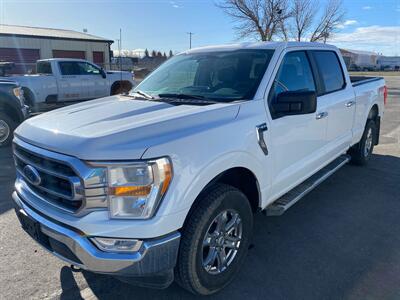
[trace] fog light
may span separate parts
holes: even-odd
[[[91,238],[91,239],[98,248],[103,251],[108,252],[120,252],[125,253],[130,252],[134,252],[138,251],[141,247],[142,245],[142,241],[134,239],[117,239],[109,238],[97,237],[93,237],[95,238]]]

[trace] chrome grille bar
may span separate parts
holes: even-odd
[[[57,208],[78,216],[84,215],[94,210],[102,210],[107,209],[107,193],[106,174],[104,169],[91,166],[76,158],[37,147],[23,141],[17,137],[14,138],[14,156],[17,172],[18,181],[23,182],[22,188],[25,189],[24,194],[32,194],[34,201],[42,201],[50,204]],[[24,173],[24,168],[27,166],[33,167],[43,179],[39,185],[34,184],[28,179]]]

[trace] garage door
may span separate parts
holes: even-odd
[[[59,50],[53,50],[53,58],[70,58],[83,59],[87,58],[85,56],[85,51],[77,51]]]
[[[102,67],[104,67],[104,52],[100,51],[93,51],[93,62],[98,65]]]
[[[8,72],[15,74],[21,74],[26,73],[29,71],[35,71],[35,66],[36,60],[40,59],[40,49],[32,49],[10,48],[0,48],[0,61],[15,62],[15,67]]]

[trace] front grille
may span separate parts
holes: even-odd
[[[83,202],[81,195],[77,195],[75,185],[79,186],[81,185],[81,181],[79,177],[71,167],[65,162],[54,160],[48,157],[42,156],[23,148],[20,145],[14,144],[14,155],[17,171],[31,191],[33,192],[42,198],[58,207],[65,209],[71,212],[76,212],[81,207]],[[37,171],[41,179],[39,184],[35,184],[25,175],[24,168],[29,165]]]

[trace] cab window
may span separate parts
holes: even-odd
[[[80,75],[80,69],[77,62],[63,61],[65,62],[59,62],[59,64],[60,70],[62,75]]]
[[[37,63],[37,68],[36,73],[38,74],[42,74],[51,75],[52,73],[51,63],[46,61],[42,61]]]
[[[268,97],[269,103],[275,102],[279,94],[286,91],[316,91],[316,88],[314,79],[310,64],[307,55],[304,51],[297,51],[293,52],[290,52],[286,54],[283,60],[276,76]]]
[[[80,62],[79,61],[78,66],[80,70],[80,75],[99,75],[100,73],[100,69],[91,64],[87,63]]]
[[[330,93],[344,88],[345,84],[344,75],[341,67],[340,62],[335,52],[331,51],[312,51],[314,59],[317,65],[319,75],[322,86],[322,94]]]

